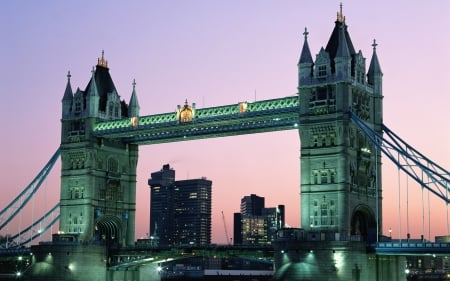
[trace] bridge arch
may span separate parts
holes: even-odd
[[[376,240],[376,237],[371,237],[372,235],[376,235],[376,221],[375,216],[372,210],[369,206],[361,204],[355,207],[352,213],[351,220],[351,235],[360,235],[364,241]]]
[[[117,216],[106,215],[101,217],[96,221],[95,226],[95,235],[99,241],[108,242],[120,242],[122,238],[122,229],[123,229],[121,220]]]

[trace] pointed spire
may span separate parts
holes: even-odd
[[[73,92],[71,86],[70,80],[71,76],[70,71],[68,71],[67,78],[68,79],[67,81],[66,88],[64,93],[63,100],[65,100],[72,101],[73,97]]]
[[[313,61],[310,50],[307,40],[307,37],[309,33],[307,30],[306,26],[303,34],[304,36],[304,42],[300,57],[299,62],[299,64],[304,63],[313,63]]]
[[[139,112],[140,108],[137,96],[135,86],[136,88],[136,83],[134,78],[132,83],[133,87],[132,95],[131,96],[128,109],[128,113],[129,117],[135,117],[139,116]]]
[[[342,24],[339,28],[338,45],[335,58],[336,57],[350,57],[350,52],[347,43],[345,32],[345,26],[343,25]]]
[[[382,74],[381,68],[379,62],[376,51],[377,44],[375,39],[374,38],[372,46],[373,48],[373,52],[369,68],[368,73],[368,77],[372,76],[376,74]],[[370,80],[372,80],[369,78],[369,83],[374,81],[370,81]]]
[[[88,95],[91,96],[98,96],[98,92],[95,79],[95,69],[93,66],[91,73],[92,71],[92,74],[90,86]]]
[[[345,16],[343,14],[343,10],[342,12],[343,5],[341,1],[340,6],[340,10],[337,14],[337,22],[344,23],[345,23]]]

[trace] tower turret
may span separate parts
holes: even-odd
[[[87,94],[87,101],[88,107],[87,111],[88,111],[87,115],[90,117],[96,117],[99,109],[99,103],[100,97],[97,88],[95,78],[95,70],[93,67],[92,71],[92,75],[90,83],[90,87],[89,90]]]
[[[67,78],[68,79],[67,82],[66,87],[62,101],[62,116],[65,117],[69,116],[70,115],[73,99],[73,93],[70,81],[71,76],[70,71],[68,71]]]
[[[334,57],[335,67],[335,74],[338,79],[340,78],[345,79],[349,79],[351,74],[351,57],[350,53],[345,36],[345,25],[343,22],[339,27],[338,45],[335,58]]]
[[[131,117],[138,117],[139,115],[140,108],[135,88],[136,84],[135,80],[133,80],[133,89],[131,97],[129,102],[128,111],[128,116]]]
[[[298,83],[299,85],[311,80],[313,68],[313,61],[308,43],[307,39],[308,33],[306,26],[303,34],[304,36],[304,42],[298,64],[298,73],[299,75],[298,80],[299,78]]]
[[[372,45],[373,49],[373,52],[369,68],[367,75],[368,80],[368,84],[372,85],[374,89],[374,94],[377,95],[382,96],[382,78],[383,74],[381,70],[380,64],[377,55],[376,50],[377,44],[375,38]]]

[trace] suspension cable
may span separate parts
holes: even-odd
[[[399,234],[399,239],[401,242],[401,237],[402,233],[401,228],[401,190],[400,173],[400,169],[398,166],[398,221],[399,231],[398,236]]]
[[[406,175],[406,214],[407,232],[407,237],[408,241],[410,237],[410,233],[409,216],[409,192],[408,179],[408,175]]]

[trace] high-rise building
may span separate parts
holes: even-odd
[[[234,244],[241,244],[245,245],[256,244],[270,244],[274,241],[277,230],[284,226],[284,205],[280,205],[276,207],[265,208],[265,198],[252,194],[250,196],[244,196],[241,200],[240,213],[234,213]]]
[[[189,245],[208,245],[211,241],[211,191],[212,181],[205,178],[175,181],[175,172],[167,163],[160,171],[152,173],[148,183],[151,189],[150,226],[150,235],[158,239],[160,246]]]

